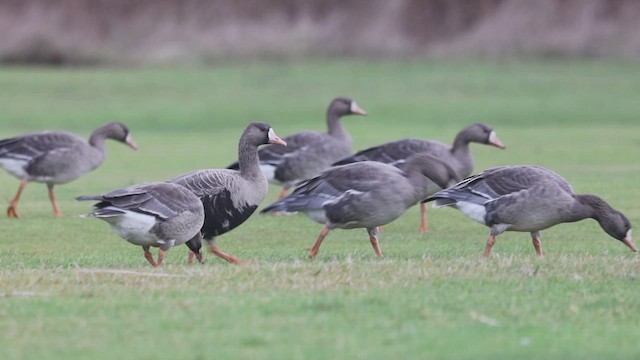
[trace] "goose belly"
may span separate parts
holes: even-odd
[[[6,171],[13,176],[19,179],[22,179],[28,177],[28,175],[25,170],[28,163],[26,160],[22,160],[10,158],[0,158],[0,164],[4,169]]]
[[[158,238],[151,230],[156,224],[156,218],[153,216],[138,213],[130,211],[125,211],[125,214],[117,216],[107,217],[99,217],[108,223],[114,232],[132,244],[142,246],[152,246],[157,247],[166,244],[164,240]]]
[[[313,221],[322,224],[326,224],[327,220],[326,214],[324,209],[313,209],[315,210],[310,210],[306,211],[306,213],[307,217]]]
[[[231,207],[225,208],[214,208],[205,206],[205,217],[204,224],[201,231],[206,239],[221,235],[235,228],[247,220],[257,208],[257,206],[250,206],[248,205],[241,208],[235,208]]]
[[[260,167],[261,170],[267,179],[269,183],[276,185],[280,185],[280,183],[276,178],[275,180],[275,175],[276,167],[272,165],[266,164],[261,164]]]
[[[471,219],[486,226],[485,215],[486,217],[486,210],[485,206],[469,202],[462,201],[458,201],[455,206],[457,208],[465,215]]]

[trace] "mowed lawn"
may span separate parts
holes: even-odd
[[[258,119],[269,122],[280,136],[304,129],[325,130],[325,109],[333,96],[352,96],[370,115],[343,119],[357,149],[405,137],[433,138],[450,144],[458,130],[476,121],[492,124],[507,150],[472,144],[477,171],[494,165],[533,164],[550,167],[569,179],[577,192],[599,194],[638,226],[640,222],[640,64],[572,61],[505,63],[373,62],[351,60],[285,64],[264,63],[223,65],[211,68],[67,69],[0,68],[0,139],[40,129],[64,129],[88,136],[93,128],[115,118],[128,124],[140,148],[137,152],[114,142],[107,143],[107,160],[101,168],[56,190],[64,216],[53,219],[44,184],[28,184],[19,207],[23,219],[0,219],[0,359],[149,359],[153,358],[334,359],[418,358],[423,359],[635,359],[640,357],[640,271],[637,256],[621,243],[605,234],[594,220],[561,225],[543,232],[544,259],[537,259],[528,233],[507,233],[499,236],[490,260],[480,259],[489,230],[451,209],[429,209],[430,232],[419,236],[417,207],[386,227],[380,241],[385,258],[376,258],[364,230],[334,230],[327,238],[314,262],[306,254],[322,227],[301,216],[253,216],[242,226],[217,241],[221,249],[250,262],[236,267],[207,253],[205,265],[186,265],[186,246],[170,249],[162,269],[151,269],[140,249],[117,237],[103,221],[79,218],[92,204],[74,202],[74,196],[101,193],[135,183],[164,180],[194,169],[225,166],[236,158],[237,138],[248,121]],[[4,211],[19,182],[3,171],[0,175],[0,210]],[[266,203],[274,200],[279,189],[272,185]]]

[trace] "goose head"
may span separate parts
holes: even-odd
[[[491,127],[486,124],[482,123],[477,123],[467,127],[460,132],[458,136],[463,135],[468,142],[474,142],[494,146],[501,149],[505,149],[505,146],[498,138],[495,131]]]
[[[269,124],[262,122],[252,122],[247,125],[244,131],[242,137],[246,139],[247,142],[257,146],[265,144],[278,144],[286,146],[287,144],[285,141],[278,137],[273,129]]]
[[[347,115],[360,115],[364,116],[368,114],[364,109],[360,108],[354,100],[349,98],[343,97],[338,97],[333,100],[329,106],[328,113],[339,117]]]
[[[124,143],[133,149],[137,151],[137,145],[134,140],[127,126],[121,122],[117,121],[113,121],[104,125],[99,129],[106,139],[107,138]]]
[[[614,238],[621,241],[630,248],[632,252],[637,252],[638,250],[632,239],[631,232],[631,224],[624,214],[614,209],[611,209],[598,217],[598,221],[605,232]]]

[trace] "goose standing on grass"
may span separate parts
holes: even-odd
[[[215,243],[216,236],[223,234],[235,228],[244,222],[256,209],[266,196],[268,188],[267,177],[261,172],[258,156],[258,146],[265,144],[274,144],[287,145],[287,143],[278,137],[270,125],[262,122],[251,122],[244,130],[240,138],[238,152],[239,170],[219,169],[198,170],[180,176],[168,181],[184,186],[195,194],[203,203],[205,214],[205,220],[200,232],[196,236],[193,241],[199,242],[202,237],[208,242],[211,252],[220,257],[232,263],[241,263],[237,258],[219,250]],[[189,254],[189,262],[192,262],[192,254]]]
[[[530,232],[534,247],[538,256],[542,256],[540,237],[541,231],[559,223],[573,222],[589,218],[595,219],[607,234],[621,241],[635,252],[637,249],[631,238],[631,226],[629,220],[620,212],[614,209],[598,196],[587,194],[575,194],[571,186],[563,177],[548,169],[536,166],[505,166],[488,169],[479,174],[468,178],[453,187],[438,192],[424,201],[435,201],[434,207],[453,206],[472,219],[491,228],[484,255],[488,257],[498,235],[505,231]]]
[[[472,142],[495,146],[501,149],[506,148],[491,127],[485,124],[477,123],[462,129],[455,138],[452,146],[433,140],[409,138],[387,143],[362,150],[333,164],[334,166],[363,161],[377,161],[393,165],[402,169],[405,165],[408,157],[417,153],[427,153],[445,162],[455,170],[459,178],[466,178],[473,172],[473,159],[468,145]],[[426,214],[426,205],[420,204],[421,220],[419,229],[420,233],[427,232],[428,228]]]
[[[366,161],[330,168],[319,175],[302,183],[288,196],[266,207],[261,212],[277,211],[288,212],[305,212],[309,218],[324,225],[316,242],[310,250],[310,258],[315,258],[322,242],[331,229],[338,228],[348,229],[357,228],[366,228],[375,252],[378,256],[382,256],[377,237],[378,227],[386,224],[398,218],[409,208],[433,193],[454,183],[459,180],[454,170],[445,163],[427,154],[417,154],[408,158],[404,171],[390,165],[378,162]]]
[[[99,201],[95,206],[96,210],[82,217],[96,217],[108,223],[114,232],[132,244],[142,246],[145,257],[154,268],[161,265],[164,259],[166,251],[172,247],[185,243],[198,234],[204,222],[204,210],[200,199],[187,189],[177,184],[165,183],[148,183],[117,190],[104,195],[94,196],[81,196],[75,199],[82,201],[87,200]],[[188,245],[202,263],[200,248],[198,241],[192,241]],[[157,262],[150,252],[150,247],[159,247]]]
[[[125,143],[135,150],[137,147],[127,127],[119,122],[110,122],[95,130],[88,141],[77,135],[63,131],[31,133],[16,137],[0,140],[0,164],[9,173],[19,179],[21,183],[15,196],[11,201],[7,211],[8,217],[19,218],[17,207],[21,195],[28,182],[35,182],[46,183],[55,216],[62,215],[54,194],[54,185],[67,183],[100,166],[105,158],[105,150],[104,145],[105,139],[111,139]]]
[[[313,131],[305,131],[293,134],[283,138],[288,147],[274,146],[263,147],[259,152],[260,166],[270,183],[282,185],[282,190],[279,195],[279,199],[283,198],[291,187],[298,182],[317,175],[322,171],[330,167],[332,163],[352,153],[352,139],[341,123],[341,117],[347,115],[368,115],[365,111],[358,106],[354,100],[347,98],[340,97],[334,99],[327,109],[326,118],[328,131],[326,133]],[[237,170],[239,166],[237,162],[232,164],[227,168]]]

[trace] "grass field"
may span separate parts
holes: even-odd
[[[263,359],[385,359],[389,358],[452,359],[634,359],[640,357],[640,272],[637,258],[622,243],[607,236],[593,220],[557,226],[543,233],[544,259],[537,259],[528,234],[507,233],[499,237],[488,262],[481,259],[488,230],[450,209],[429,210],[429,233],[419,236],[417,208],[386,227],[380,242],[386,258],[376,259],[364,230],[332,231],[314,262],[306,259],[306,249],[312,245],[321,227],[301,216],[279,217],[254,215],[246,224],[219,239],[220,248],[251,263],[236,267],[208,254],[205,265],[186,265],[186,246],[170,250],[163,269],[151,269],[140,250],[116,236],[104,222],[79,218],[91,205],[73,201],[76,195],[101,193],[135,183],[163,180],[196,168],[221,167],[235,159],[237,139],[248,120],[266,119],[281,137],[301,129],[324,129],[324,110],[334,95],[352,96],[370,115],[344,119],[357,148],[410,136],[432,138],[450,143],[459,129],[479,120],[491,124],[507,147],[505,151],[474,144],[476,170],[502,164],[535,164],[552,168],[565,176],[579,193],[597,193],[626,214],[634,225],[640,223],[637,180],[640,176],[640,64],[595,62],[455,63],[333,61],[301,64],[241,64],[202,69],[160,68],[126,69],[0,69],[0,138],[42,129],[66,129],[85,135],[102,123],[117,118],[128,124],[141,150],[135,153],[121,144],[109,143],[106,164],[79,180],[57,188],[64,217],[53,219],[44,184],[29,184],[20,204],[21,220],[0,217],[0,351],[1,359],[226,358]],[[4,210],[19,182],[4,172],[0,176],[0,202]],[[275,199],[277,188],[272,187],[266,203]]]

